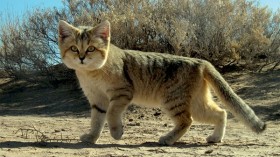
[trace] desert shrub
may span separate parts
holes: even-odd
[[[112,24],[112,42],[120,47],[128,49],[135,49],[145,51],[155,51],[165,53],[202,58],[211,62],[217,67],[241,66],[253,70],[260,70],[266,66],[274,64],[273,69],[279,64],[280,20],[280,11],[273,14],[267,8],[258,6],[257,1],[235,0],[178,0],[172,1],[164,0],[152,1],[144,0],[116,1],[110,0],[70,1],[65,1],[65,6],[68,6],[70,12],[63,18],[76,25],[94,25],[107,18]]]
[[[61,63],[57,46],[57,26],[58,21],[55,16],[53,10],[35,10],[32,12],[26,13],[25,18],[21,23],[20,20],[8,20],[5,24],[1,26],[1,32],[0,37],[2,44],[0,51],[0,69],[6,73],[6,76],[17,79],[25,80],[34,83],[41,83],[48,84],[55,87],[57,82],[62,79],[69,79],[69,77],[73,72],[64,67]],[[65,70],[65,74],[62,76],[60,68]]]
[[[27,13],[22,21],[17,20],[9,21],[5,24],[1,26],[0,65],[0,69],[8,73],[10,77],[22,78],[30,80],[40,80],[37,78],[47,78],[50,82],[59,80],[60,75],[55,75],[56,69],[52,67],[61,63],[57,43],[57,24],[60,19],[65,20],[75,25],[95,25],[106,19],[111,22],[112,36],[112,43],[124,49],[134,49],[144,51],[155,51],[163,53],[168,53],[205,59],[211,62],[217,67],[230,70],[230,67],[240,67],[255,70],[262,70],[266,68],[276,69],[280,62],[280,11],[273,13],[267,8],[258,6],[257,1],[235,0],[176,0],[172,1],[166,0],[124,0],[120,1],[114,0],[63,0],[64,8],[58,8],[40,9]]]

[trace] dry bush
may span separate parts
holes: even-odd
[[[5,72],[8,77],[16,79],[25,80],[34,83],[41,83],[49,85],[56,87],[58,82],[63,79],[68,79],[73,76],[73,72],[64,67],[61,63],[57,46],[57,22],[54,21],[58,21],[53,10],[35,10],[32,12],[26,13],[25,18],[21,23],[18,19],[14,20],[10,20],[0,27],[1,31],[0,37],[2,44],[0,48],[0,69]],[[63,68],[64,73],[61,72]]]
[[[217,67],[225,69],[232,66],[247,68],[253,70],[261,70],[267,68],[276,69],[280,62],[280,10],[274,14],[266,8],[258,6],[256,1],[236,0],[176,0],[172,1],[166,0],[124,0],[120,1],[114,0],[63,0],[64,7],[41,10],[36,10],[27,14],[22,22],[16,21],[10,21],[1,27],[1,32],[0,37],[2,44],[0,48],[0,70],[5,70],[10,76],[14,77],[37,80],[42,77],[54,82],[58,81],[60,76],[55,74],[57,69],[52,67],[60,62],[59,51],[57,47],[57,24],[60,19],[65,20],[75,25],[95,25],[106,19],[111,22],[112,30],[112,42],[121,48],[145,51],[153,51],[200,58],[205,59],[211,62]]]
[[[64,2],[66,7],[61,18],[75,25],[95,25],[105,19],[111,20],[112,28],[112,42],[122,48],[146,51],[154,51],[179,55],[201,58],[208,60],[218,67],[225,68],[231,66],[241,66],[253,70],[261,70],[266,66],[273,65],[269,67],[273,69],[279,65],[280,45],[280,11],[273,14],[266,8],[258,6],[256,1],[236,0],[176,0],[172,1],[164,0],[158,0],[154,1],[142,0],[117,1],[111,0],[99,0],[81,1],[69,0]]]

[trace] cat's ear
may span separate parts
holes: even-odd
[[[61,20],[60,19],[58,28],[59,38],[63,39],[72,35],[74,30],[76,29],[71,25],[65,21]]]
[[[96,26],[97,27],[93,28],[92,32],[94,36],[97,36],[102,38],[103,39],[108,41],[110,37],[110,22],[106,20],[107,21],[104,21]]]

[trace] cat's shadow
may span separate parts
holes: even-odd
[[[5,142],[0,142],[0,148],[18,148],[29,147],[48,148],[56,148],[73,149],[92,148],[102,149],[103,148],[125,148],[130,149],[142,147],[160,147],[164,148],[165,147],[184,148],[204,147],[211,145],[212,144],[202,143],[192,143],[176,142],[174,145],[170,146],[163,146],[156,142],[147,142],[139,144],[135,144],[131,145],[127,144],[92,144],[80,142],[76,143],[56,142],[30,142],[10,141],[3,141]]]

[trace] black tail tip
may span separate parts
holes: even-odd
[[[263,122],[262,123],[255,131],[257,131],[255,132],[259,134],[264,132],[266,130],[267,126],[267,124]]]

